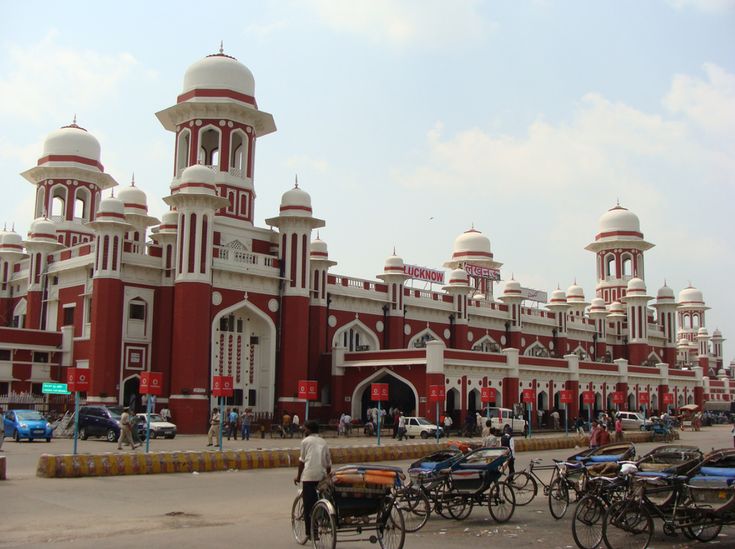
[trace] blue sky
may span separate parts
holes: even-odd
[[[597,219],[618,200],[640,216],[643,233],[657,246],[647,254],[646,281],[651,294],[666,280],[677,292],[690,281],[703,291],[709,307],[707,326],[735,339],[735,301],[728,275],[734,271],[732,213],[735,190],[735,0],[445,2],[438,0],[391,2],[385,0],[176,3],[126,2],[111,10],[104,2],[20,3],[1,0],[4,16],[0,21],[0,176],[6,199],[0,203],[0,218],[25,233],[32,216],[33,188],[17,174],[36,163],[46,133],[71,121],[73,115],[102,142],[102,164],[123,185],[134,171],[154,216],[162,214],[173,162],[173,137],[160,126],[153,113],[174,103],[187,66],[225,44],[225,50],[253,70],[259,107],[274,114],[279,132],[259,140],[256,163],[257,223],[276,213],[280,195],[292,185],[294,173],[312,197],[315,214],[328,222],[322,233],[339,273],[372,279],[394,247],[407,262],[438,268],[450,255],[454,238],[473,224],[490,238],[496,259],[504,263],[503,276],[540,289],[565,288],[576,278],[591,298],[595,282],[593,255],[582,249],[597,233]],[[735,356],[726,342],[726,363]]]

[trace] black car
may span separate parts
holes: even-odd
[[[79,437],[84,440],[91,436],[98,437],[104,437],[110,442],[115,442],[119,439],[120,433],[120,419],[123,412],[123,408],[118,406],[81,406],[79,413]]]

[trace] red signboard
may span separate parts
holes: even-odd
[[[213,376],[213,380],[212,395],[218,397],[229,397],[233,396],[233,376]]]
[[[522,399],[524,403],[533,403],[535,399],[535,391],[532,389],[524,389],[522,392]]]
[[[584,404],[594,404],[595,402],[595,396],[594,392],[590,391],[586,391],[582,393],[583,403]]]
[[[664,393],[662,396],[662,402],[664,405],[673,404],[674,400],[674,397],[672,393]]]
[[[429,399],[428,397],[429,402],[443,402],[445,398],[445,389],[444,385],[430,385],[429,388]]]
[[[492,387],[481,387],[481,402],[485,404],[496,402],[496,389]]]
[[[371,383],[371,401],[387,401],[389,397],[389,387],[387,383]]]
[[[89,387],[90,373],[89,369],[83,368],[67,368],[66,381],[67,379],[67,387],[70,392],[81,392],[88,391]]]
[[[615,404],[623,404],[625,401],[625,393],[621,391],[616,391],[612,393],[612,402]]]
[[[573,402],[573,391],[569,390],[563,390],[559,392],[559,402],[563,404],[569,404]]]
[[[139,390],[140,394],[149,394],[158,396],[162,394],[162,389],[163,373],[159,372],[142,372],[140,379],[140,383]]]
[[[650,403],[650,394],[647,392],[640,392],[638,395],[638,401],[641,405]]]
[[[314,400],[318,400],[318,394],[317,381],[313,380],[298,380],[298,399]]]

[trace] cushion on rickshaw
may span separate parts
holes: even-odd
[[[735,478],[731,478],[719,476],[698,475],[691,478],[689,482],[690,487],[701,488],[726,488],[730,486],[735,482]]]
[[[666,478],[671,476],[672,474],[661,471],[641,471],[637,473],[636,472],[636,476],[647,478]]]
[[[586,458],[589,462],[596,463],[603,463],[616,462],[623,459],[623,455],[594,455]]]
[[[710,467],[706,466],[700,468],[699,475],[713,476],[733,478],[735,479],[735,468],[725,467]]]

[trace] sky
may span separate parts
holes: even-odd
[[[592,298],[596,284],[594,255],[584,249],[598,231],[598,218],[618,201],[638,215],[645,238],[657,245],[646,254],[646,281],[651,295],[666,281],[677,292],[690,283],[703,291],[708,307],[706,327],[724,332],[726,364],[735,357],[735,303],[730,278],[735,272],[733,214],[735,202],[735,0],[529,0],[525,1],[425,0],[338,0],[101,3],[77,2],[0,2],[0,150],[0,220],[25,235],[33,216],[34,187],[18,175],[37,163],[45,135],[77,118],[102,144],[102,164],[122,186],[135,174],[136,185],[147,193],[151,215],[161,216],[171,178],[175,138],[157,120],[154,113],[174,104],[187,67],[220,47],[249,67],[255,77],[258,107],[274,115],[278,131],[258,141],[255,170],[256,224],[277,213],[281,194],[293,186],[294,176],[311,196],[315,215],[328,223],[319,236],[328,243],[335,273],[374,280],[393,249],[410,264],[439,268],[451,255],[454,238],[473,226],[489,237],[504,280],[513,277],[525,286],[548,291],[578,282]]]

